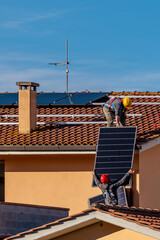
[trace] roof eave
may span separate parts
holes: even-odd
[[[12,152],[22,152],[22,154],[26,152],[39,152],[39,154],[43,153],[44,151],[47,152],[66,152],[86,152],[91,153],[91,152],[95,153],[96,149],[96,145],[0,145],[0,152],[1,156],[4,152],[8,152],[9,151],[12,155]]]

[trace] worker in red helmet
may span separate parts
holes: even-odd
[[[100,180],[99,178],[94,169],[93,172],[93,178],[96,184],[100,189],[101,190],[105,200],[105,204],[108,205],[108,204],[117,205],[118,203],[117,193],[117,189],[121,186],[124,186],[128,184],[131,177],[131,173],[132,174],[135,172],[131,169],[130,169],[123,178],[115,182],[111,182],[109,178],[108,174],[105,174],[101,175]]]

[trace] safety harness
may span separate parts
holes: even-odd
[[[112,99],[109,104],[105,104],[105,107],[109,109],[110,107],[111,109],[111,105],[112,103],[115,99],[119,99],[123,104],[123,100],[122,99],[118,97],[119,98],[115,97],[113,98]]]

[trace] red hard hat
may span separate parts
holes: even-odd
[[[109,179],[109,178],[108,174],[105,174],[101,175],[100,179],[101,183],[105,183],[104,184],[108,183]]]

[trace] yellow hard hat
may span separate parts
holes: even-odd
[[[124,97],[126,98],[123,98],[123,104],[126,109],[129,109],[130,108],[132,104],[132,100],[128,97]]]

